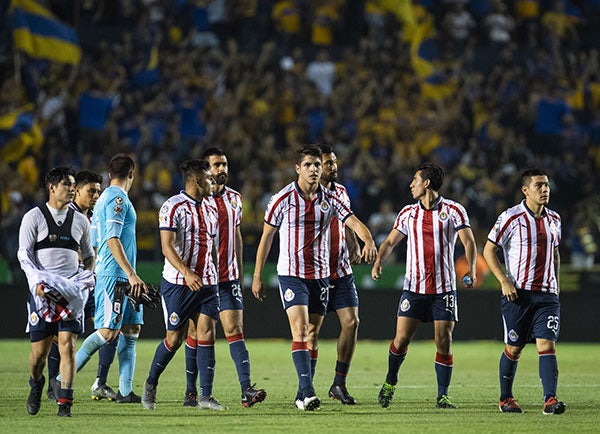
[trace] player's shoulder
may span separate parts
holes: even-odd
[[[558,212],[548,208],[545,208],[547,214],[551,219],[560,221],[561,219],[560,215]]]

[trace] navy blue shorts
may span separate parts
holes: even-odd
[[[220,311],[229,310],[243,310],[243,298],[241,286],[238,279],[233,281],[225,282],[221,282],[218,284],[219,296],[219,305]]]
[[[285,310],[292,306],[299,305],[308,306],[308,312],[323,315],[325,314],[328,302],[329,286],[329,279],[306,279],[290,276],[278,276],[280,294],[283,306]]]
[[[54,323],[45,321],[40,317],[35,308],[35,300],[34,302],[31,296],[27,304],[28,314],[28,322],[26,330],[30,337],[30,342],[37,342],[45,339],[50,336],[57,336],[59,332],[70,332],[78,335],[83,333],[84,329],[83,322],[83,318],[76,320],[54,322]]]
[[[418,319],[423,322],[442,321],[451,321],[458,322],[457,292],[455,291],[439,294],[420,294],[404,290],[400,300],[397,316],[408,317]]]
[[[337,279],[330,279],[329,290],[329,300],[327,308],[327,312],[329,312],[344,308],[353,307],[358,307],[359,303],[357,292],[353,275],[351,274]]]
[[[521,347],[533,339],[539,338],[554,341],[558,339],[560,327],[560,306],[559,297],[555,294],[521,290],[517,290],[518,298],[514,301],[509,301],[505,296],[501,296],[501,311],[503,319],[504,333],[504,342],[509,345]]]
[[[95,298],[94,291],[92,290],[89,295],[86,303],[84,307],[84,318],[86,319],[90,318],[94,318],[95,312]]]
[[[188,286],[173,284],[162,278],[160,291],[163,305],[164,320],[167,330],[177,330],[188,326],[188,319],[194,317],[198,314],[204,314],[216,320],[219,320],[219,298],[217,285],[205,285],[198,291],[191,291]]]

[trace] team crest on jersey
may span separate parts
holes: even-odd
[[[48,237],[50,242],[56,242],[58,238],[59,237],[55,234],[49,234],[49,236]]]
[[[176,312],[174,312],[170,314],[169,318],[169,322],[172,326],[176,326],[179,324],[180,320],[180,318]]]
[[[400,309],[403,312],[407,312],[410,308],[411,307],[410,303],[408,299],[405,299],[401,302]]]
[[[232,208],[235,209],[238,207],[238,204],[236,200],[234,199],[232,199],[230,203]]]
[[[124,199],[122,197],[118,196],[114,200],[117,205],[122,205],[124,203]]]
[[[295,298],[295,293],[289,288],[288,287],[284,293],[284,297],[285,301],[290,302]]]
[[[443,211],[439,213],[439,218],[441,221],[445,221],[448,217],[448,214],[445,212]]]
[[[325,201],[323,200],[320,205],[322,210],[324,211],[328,211],[329,207],[329,204]]]
[[[29,319],[29,323],[33,326],[36,326],[39,322],[40,319],[37,313],[38,312],[31,312]]]
[[[512,329],[511,329],[508,334],[509,339],[514,342],[519,338],[518,334]]]

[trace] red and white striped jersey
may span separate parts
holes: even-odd
[[[217,273],[212,257],[213,239],[217,234],[217,209],[213,197],[205,198],[198,202],[183,191],[167,199],[159,211],[159,230],[172,231],[176,233],[174,245],[175,250],[185,264],[201,278],[204,285],[217,285]],[[186,285],[184,277],[165,257],[163,272],[163,278],[172,284]]]
[[[330,279],[337,279],[352,274],[352,270],[350,262],[348,248],[346,243],[345,230],[345,224],[335,216],[331,219],[330,244]],[[343,185],[333,182],[331,191],[349,210],[351,206],[349,196],[346,189]]]
[[[330,249],[330,229],[331,219],[335,216],[342,222],[352,215],[352,210],[330,191],[319,186],[316,196],[311,202],[302,197],[297,182],[293,182],[281,190],[272,197],[265,212],[265,222],[270,225],[279,228],[280,247],[277,268],[278,275],[285,276],[292,276],[307,279],[319,279],[328,277],[330,273],[329,261]]]
[[[406,206],[401,210],[393,227],[407,237],[407,247],[406,270],[403,289],[420,294],[434,294],[444,293],[456,290],[456,279],[454,265],[454,252],[457,235],[459,230],[470,227],[469,219],[466,211],[463,206],[458,203],[439,196],[432,209],[425,209],[420,202]]]
[[[554,250],[559,244],[561,239],[561,219],[558,213],[546,208],[539,219],[535,217],[523,199],[521,203],[508,209],[501,214],[488,235],[488,240],[503,249],[505,264],[508,276],[514,283],[516,288],[526,290],[554,293],[558,294],[558,286],[555,273]]]
[[[213,197],[216,203],[218,214],[218,229],[216,241],[218,248],[218,276],[219,282],[227,282],[238,279],[240,275],[238,267],[236,250],[235,245],[235,238],[236,228],[241,224],[242,218],[242,197],[240,193],[226,186],[225,185],[221,195]]]

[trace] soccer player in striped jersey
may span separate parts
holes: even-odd
[[[208,162],[201,160],[191,160],[183,163],[180,167],[183,173],[185,190],[169,198],[162,206],[159,212],[159,223],[162,253],[165,257],[161,287],[166,334],[165,338],[156,349],[144,387],[142,398],[142,405],[145,409],[154,410],[156,405],[156,392],[160,376],[179,348],[188,329],[189,319],[193,323],[197,349],[196,359],[197,369],[200,374],[201,396],[197,401],[196,407],[200,409],[225,410],[212,395],[215,363],[215,326],[218,319],[219,300],[217,283],[218,278],[213,258],[214,251],[213,239],[217,234],[217,210],[212,195],[214,179],[209,170]]]
[[[249,354],[245,344],[243,329],[243,241],[240,227],[242,216],[242,197],[239,192],[227,186],[228,176],[228,160],[223,150],[215,147],[206,150],[200,158],[209,162],[210,171],[216,182],[213,195],[218,211],[218,228],[216,240],[218,259],[219,315],[225,336],[229,343],[229,349],[236,368],[241,388],[242,406],[249,407],[264,400],[266,396],[264,389],[255,389],[251,383]],[[186,359],[186,394],[184,406],[194,406],[197,398],[196,384],[197,376],[196,361],[196,341],[195,330],[190,323],[185,349]]]
[[[444,172],[440,166],[430,163],[423,163],[418,168],[410,185],[411,194],[418,202],[404,207],[398,215],[393,228],[379,248],[377,257],[372,269],[372,278],[378,280],[381,276],[384,262],[398,243],[407,238],[406,272],[397,315],[396,332],[388,352],[388,372],[378,397],[380,405],[385,408],[390,405],[398,379],[399,369],[407,354],[409,344],[415,333],[420,322],[433,322],[436,348],[435,366],[438,388],[436,408],[456,408],[447,395],[453,369],[452,335],[458,316],[456,281],[454,258],[456,238],[460,238],[464,248],[469,270],[462,284],[471,287],[476,279],[477,248],[467,213],[461,204],[440,196],[439,191],[443,184]]]
[[[295,168],[298,178],[274,195],[267,206],[263,231],[257,251],[252,290],[255,297],[261,301],[267,296],[262,280],[263,269],[275,235],[279,231],[280,246],[277,267],[281,300],[289,321],[292,338],[292,357],[297,373],[300,394],[294,402],[299,410],[310,411],[320,408],[320,399],[316,396],[313,385],[308,342],[310,333],[316,337],[312,347],[317,348],[316,340],[327,308],[329,291],[330,223],[334,216],[354,231],[365,244],[360,257],[370,263],[376,255],[376,248],[369,231],[343,202],[330,190],[322,187],[319,181],[322,173],[322,152],[316,145],[304,145],[296,151]]]
[[[547,208],[550,196],[550,186],[547,174],[542,169],[529,169],[521,175],[521,190],[525,198],[521,203],[508,209],[501,214],[489,234],[483,253],[490,269],[502,286],[501,311],[503,319],[505,348],[500,360],[499,370],[500,384],[500,412],[522,413],[522,410],[514,399],[512,387],[522,349],[534,337],[539,356],[539,371],[544,395],[543,414],[562,414],[566,408],[565,404],[556,398],[558,371],[555,346],[560,330],[559,275],[560,260],[558,246],[561,239],[561,219],[559,214]],[[499,249],[503,249],[505,270],[496,254]]]
[[[358,296],[351,266],[351,258],[355,263],[360,261],[360,248],[355,233],[346,227],[344,223],[334,216],[331,221],[331,228],[329,300],[327,312],[335,311],[340,323],[340,332],[337,345],[337,358],[333,383],[330,388],[328,394],[330,398],[338,400],[343,404],[354,405],[357,401],[347,392],[346,379],[356,344],[359,323],[358,308]],[[323,155],[323,172],[320,181],[323,187],[328,189],[343,203],[349,208],[350,200],[346,188],[337,182],[338,172],[337,157],[330,145],[319,145]],[[314,329],[309,329],[309,349],[313,378],[318,356],[317,338],[314,334]]]

